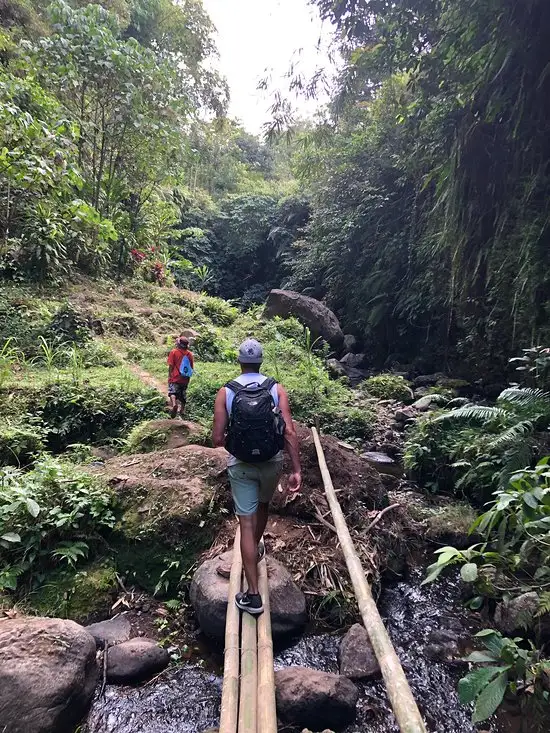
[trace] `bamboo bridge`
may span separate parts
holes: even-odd
[[[259,563],[259,590],[263,598],[264,614],[256,618],[246,613],[241,614],[235,605],[229,601],[226,620],[223,685],[221,710],[220,733],[277,733],[277,721],[269,597],[266,559]],[[379,613],[336,495],[317,430],[312,428],[313,436],[326,495],[364,625],[379,663],[389,699],[401,733],[426,733],[426,729],[401,665]],[[244,588],[242,560],[240,550],[240,534],[238,529],[235,538],[232,565],[229,584],[229,599]]]

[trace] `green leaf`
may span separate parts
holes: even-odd
[[[476,701],[472,722],[477,723],[487,719],[495,712],[501,703],[506,692],[508,682],[507,671],[506,669],[495,679],[484,688],[479,695]]]
[[[468,563],[463,565],[460,572],[462,579],[466,582],[472,583],[476,581],[478,577],[478,566],[474,563]]]
[[[32,516],[36,518],[40,512],[40,507],[36,501],[30,498],[27,498],[26,503],[27,509]]]
[[[462,704],[468,704],[474,701],[485,687],[497,676],[508,670],[509,667],[493,667],[487,667],[479,668],[471,672],[459,681],[458,686],[459,698]]]
[[[12,543],[17,543],[21,542],[21,538],[19,534],[13,532],[9,532],[4,534],[0,537],[0,539],[1,539],[7,542]]]
[[[486,652],[475,651],[463,659],[467,662],[477,663],[494,662],[498,661],[495,656]]]

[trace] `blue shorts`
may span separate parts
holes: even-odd
[[[259,503],[270,503],[279,483],[283,468],[283,461],[277,460],[258,464],[239,463],[228,467],[228,471],[235,507],[236,514],[240,516],[248,516],[256,513]]]

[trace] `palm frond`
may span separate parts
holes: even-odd
[[[498,419],[508,419],[509,413],[505,410],[498,407],[492,407],[477,405],[469,405],[464,407],[458,408],[435,418],[434,422],[461,421],[472,421],[484,423],[484,424],[492,422]]]
[[[534,426],[531,420],[524,420],[511,426],[499,435],[494,438],[489,444],[489,448],[494,449],[506,450],[515,447],[519,441],[525,441],[534,431]]]
[[[517,405],[523,408],[531,408],[540,407],[546,412],[550,411],[550,393],[544,391],[536,388],[523,388],[514,387],[504,390],[499,396],[497,402],[499,403],[503,402],[514,405]]]

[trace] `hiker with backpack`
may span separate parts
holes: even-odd
[[[189,349],[189,340],[182,333],[176,340],[176,348],[172,349],[168,357],[168,393],[171,409],[171,417],[174,418],[178,415],[183,416],[187,399],[187,391],[190,379],[193,374],[194,362],[193,354]]]
[[[248,588],[246,592],[237,594],[235,601],[238,608],[256,616],[263,612],[263,602],[258,590],[258,577],[257,564],[265,553],[262,538],[267,523],[269,504],[279,484],[283,468],[283,449],[287,449],[291,462],[291,471],[286,487],[293,493],[300,491],[302,480],[297,434],[292,420],[287,393],[280,384],[260,372],[263,356],[262,346],[255,339],[246,339],[239,348],[238,360],[241,368],[241,375],[220,389],[215,400],[213,435],[214,447],[225,446],[229,454],[228,471],[236,512],[239,519],[241,532],[241,551]]]

